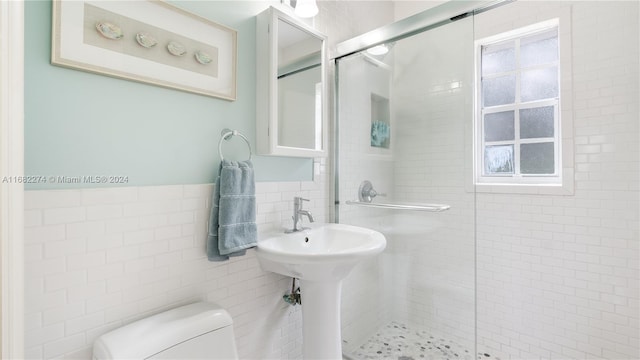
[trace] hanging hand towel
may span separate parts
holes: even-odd
[[[225,261],[231,256],[245,255],[245,249],[257,246],[256,210],[254,173],[251,161],[233,161],[223,160],[220,165],[220,169],[213,195],[207,243],[207,256],[210,261]]]

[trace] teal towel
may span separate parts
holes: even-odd
[[[235,161],[223,160],[220,165],[220,169],[213,195],[207,242],[207,256],[210,261],[225,261],[231,256],[245,255],[245,249],[257,246],[256,206],[254,172],[251,161]]]

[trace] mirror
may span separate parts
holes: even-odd
[[[257,138],[257,153],[263,155],[274,155],[312,157],[326,156],[326,140],[325,49],[326,37],[307,25],[272,7],[258,15],[257,21]]]

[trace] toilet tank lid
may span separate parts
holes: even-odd
[[[215,304],[204,302],[199,302],[163,312],[140,320],[119,328],[103,335],[94,342],[93,351],[93,359],[144,359],[175,345],[203,334],[232,325],[232,319],[226,311]]]

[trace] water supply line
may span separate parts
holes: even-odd
[[[283,296],[283,300],[287,303],[293,306],[298,305],[296,304],[301,304],[301,300],[300,287],[295,287],[296,278],[292,278],[292,283],[291,292]]]

